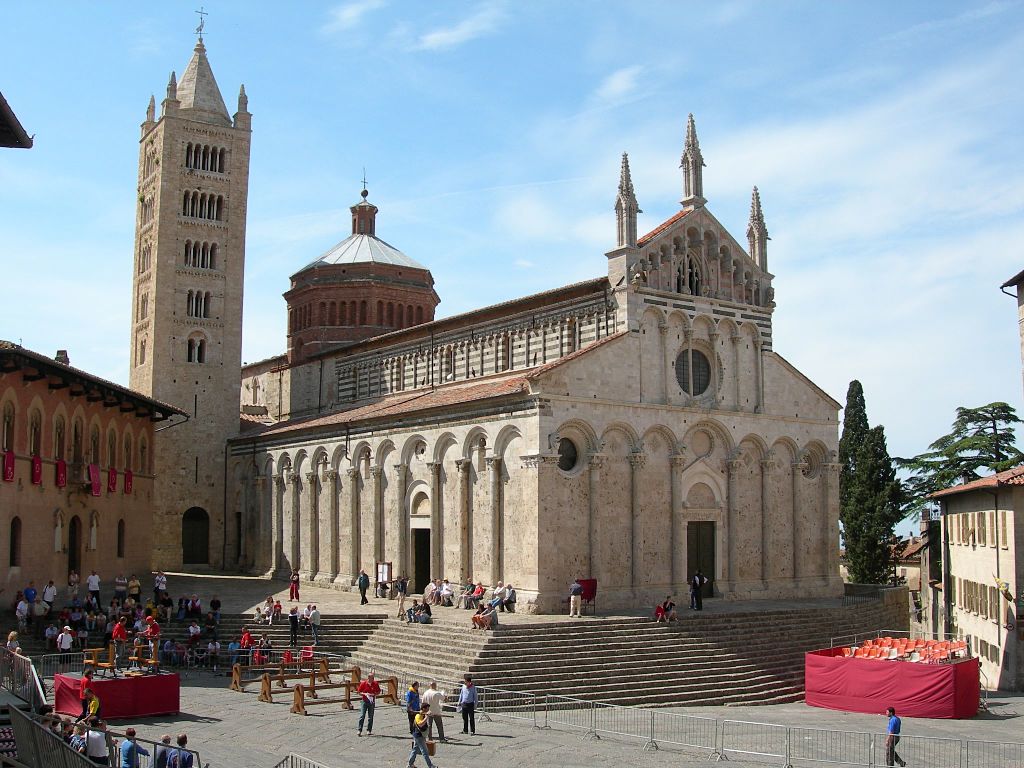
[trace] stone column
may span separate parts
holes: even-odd
[[[263,553],[263,542],[271,540],[272,535],[265,525],[266,505],[266,498],[267,478],[263,476],[255,476],[257,521],[256,530],[256,540],[254,544],[253,571],[257,573],[264,569],[265,564]]]
[[[727,484],[728,492],[726,523],[726,566],[723,570],[727,575],[727,589],[731,592],[734,588],[736,577],[736,566],[737,556],[736,552],[737,538],[736,533],[739,526],[738,513],[738,476],[744,461],[738,456],[738,451],[734,451],[726,462],[728,478]]]
[[[797,580],[804,575],[804,569],[801,565],[802,561],[798,554],[799,550],[799,539],[803,526],[799,524],[801,506],[799,498],[800,488],[800,480],[803,476],[803,471],[807,469],[808,465],[800,455],[792,464],[792,569],[793,579]]]
[[[588,515],[586,529],[586,573],[588,578],[594,578],[596,573],[595,566],[595,542],[594,532],[598,511],[598,502],[600,486],[600,473],[608,458],[602,454],[595,453],[590,457],[588,477]]]
[[[311,581],[315,579],[319,571],[319,504],[320,486],[318,473],[314,470],[305,474],[309,498],[309,537],[307,548],[309,554],[306,572],[307,578]]]
[[[338,471],[332,468],[326,468],[322,474],[328,484],[330,499],[329,505],[330,555],[329,572],[327,578],[331,583],[336,579],[340,571],[339,542],[340,532],[338,488]]]
[[[300,477],[297,472],[292,471],[286,476],[292,490],[290,503],[291,509],[290,531],[291,529],[290,565],[293,570],[299,568],[301,555],[299,544],[300,532],[300,520],[301,486]]]
[[[395,558],[394,568],[402,575],[408,575],[411,569],[408,550],[409,526],[409,517],[410,511],[406,507],[406,496],[408,469],[406,465],[399,463],[394,465],[396,481],[396,490],[397,508],[393,517],[393,522],[396,526],[396,532],[397,550]],[[380,538],[382,556],[384,560],[384,538],[382,529]],[[384,512],[382,510],[381,519],[383,519]],[[380,502],[383,504],[383,497]]]
[[[838,488],[841,465],[833,461],[824,464],[823,470],[825,473],[822,529],[825,538],[824,545],[823,560],[827,582],[837,584],[841,583],[839,571],[838,555],[839,539],[839,493]]]
[[[471,458],[456,459],[459,487],[459,502],[458,521],[460,554],[459,559],[461,581],[472,576],[472,521],[470,516],[471,504],[470,496],[471,492],[470,479],[472,464]]]
[[[773,451],[769,451],[760,463],[761,471],[761,569],[760,576],[763,590],[768,588],[769,523],[772,517],[772,497],[770,487],[771,472],[778,466]]]
[[[490,511],[490,585],[496,585],[497,581],[502,579],[502,556],[501,526],[502,521],[501,486],[501,458],[496,456],[489,456],[485,459],[488,472]]]
[[[274,497],[271,502],[272,512],[272,541],[271,576],[280,573],[283,569],[283,548],[284,514],[286,486],[286,481],[284,475],[277,475],[275,479]]]
[[[685,449],[681,449],[679,453],[670,456],[670,558],[670,576],[673,592],[677,586],[686,580],[685,573],[681,567],[679,555],[680,545],[683,539],[679,527],[683,499],[681,497],[681,474],[686,465]]]
[[[741,393],[740,344],[743,336],[738,333],[732,333],[729,338],[733,345],[734,361],[734,387],[735,407],[737,411],[742,410]]]
[[[371,496],[372,500],[373,540],[373,550],[374,566],[371,579],[375,578],[376,572],[376,563],[383,559],[383,533],[384,525],[383,494],[383,486],[382,479],[383,467],[377,466],[371,466],[370,471],[372,482]]]
[[[629,460],[631,469],[630,476],[630,539],[628,548],[623,548],[630,552],[630,587],[635,590],[637,584],[638,541],[637,530],[641,504],[640,499],[640,489],[639,474],[646,461],[646,455],[641,452],[635,451],[630,453]]]
[[[443,563],[443,526],[441,517],[442,503],[441,474],[442,462],[429,462],[428,467],[430,475],[431,501],[430,540],[431,547],[430,560],[432,574],[443,574],[445,570]]]
[[[720,333],[713,330],[709,334],[709,338],[711,349],[711,354],[709,358],[710,376],[710,389],[713,396],[713,403],[718,404],[720,399],[719,390],[719,367],[717,363],[718,345],[720,337]]]
[[[667,324],[663,323],[658,326],[660,346],[661,364],[664,373],[663,380],[663,384],[664,390],[662,402],[666,404],[669,403],[669,394],[671,391],[671,373],[672,367],[668,359],[667,348],[667,334],[668,328]]]
[[[684,331],[684,338],[686,343],[688,372],[687,381],[687,394],[691,402],[693,398],[693,367],[692,363],[693,357],[693,332],[691,328]]]
[[[360,570],[361,553],[360,496],[360,471],[357,465],[346,470],[349,481],[349,510],[350,522],[349,573],[349,582],[353,583]]]

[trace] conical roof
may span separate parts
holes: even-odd
[[[181,110],[191,110],[199,114],[189,116],[194,119],[220,125],[231,126],[232,122],[206,55],[205,47],[200,37],[195,47],[193,55],[177,85],[177,96]]]
[[[315,267],[336,264],[378,263],[412,268],[427,271],[426,267],[374,235],[360,234],[353,234],[304,267],[299,272]]]

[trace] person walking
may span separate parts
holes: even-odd
[[[426,763],[427,768],[435,768],[431,761],[425,735],[430,723],[428,704],[424,703],[413,719],[411,728],[412,742],[412,747],[408,761],[408,768],[413,768],[417,754],[422,754]]]
[[[896,715],[896,711],[893,707],[889,707],[886,712],[888,719],[886,741],[885,739],[886,762],[886,766],[891,767],[895,765],[905,766],[906,762],[900,757],[896,751],[896,747],[900,740],[901,726],[901,719]]]
[[[357,585],[361,599],[361,605],[367,604],[368,600],[366,594],[370,584],[370,580],[364,569],[360,571],[357,581]]]
[[[299,629],[299,615],[297,606],[293,606],[290,611],[289,615],[290,637],[290,645],[293,647],[297,646]]]
[[[477,701],[477,691],[471,676],[467,674],[464,677],[464,682],[460,690],[459,698],[457,707],[461,711],[463,719],[463,734],[469,733],[475,735],[475,709]]]
[[[406,710],[409,722],[410,733],[414,732],[414,721],[421,708],[421,703],[418,685],[418,681],[413,681],[405,696]]]
[[[578,577],[569,588],[569,617],[581,617],[581,603],[583,587]]]
[[[300,577],[297,569],[293,569],[289,579],[289,600],[296,602],[300,600],[299,586],[300,582]]]
[[[367,734],[372,735],[376,696],[380,695],[381,689],[373,673],[369,673],[366,679],[360,682],[357,690],[361,697],[361,706],[360,715],[357,726],[357,736],[361,736],[365,720],[367,727]]]
[[[690,581],[690,606],[692,610],[702,610],[702,594],[703,586],[707,584],[707,579],[698,568]]]
[[[312,637],[314,645],[317,645],[319,641],[319,635],[321,623],[321,615],[316,605],[313,605],[309,617],[309,623],[311,630]]]
[[[397,618],[404,618],[404,606],[408,590],[408,579],[404,576],[400,576],[396,583],[396,590],[398,597],[398,605]]]
[[[422,697],[423,701],[428,707],[429,715],[428,738],[433,738],[433,730],[436,725],[439,741],[443,742],[447,742],[444,732],[443,719],[443,707],[445,699],[444,693],[437,689],[437,681],[431,681],[427,690]]]

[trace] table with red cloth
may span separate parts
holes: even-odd
[[[178,714],[180,710],[180,678],[178,674],[160,673],[106,678],[93,678],[90,686],[100,700],[101,707],[100,714],[103,719],[124,719],[166,714]],[[54,694],[55,710],[59,713],[77,716],[81,713],[82,705],[79,697],[80,675],[57,674],[54,678]]]
[[[837,710],[881,714],[889,707],[894,707],[900,716],[955,719],[971,718],[977,713],[980,699],[980,670],[978,657],[948,663],[932,664],[866,658],[844,657],[842,646],[812,651],[805,654],[805,700],[808,705]]]

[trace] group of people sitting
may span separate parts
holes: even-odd
[[[499,581],[488,597],[487,589],[482,582],[475,582],[471,579],[457,591],[447,579],[437,579],[429,582],[424,591],[422,601],[414,599],[411,607],[404,610],[404,596],[407,590],[407,578],[399,578],[398,591],[400,598],[399,618],[404,616],[408,623],[432,623],[432,606],[452,607],[475,610],[470,622],[474,629],[492,629],[498,625],[497,613],[502,612],[514,612],[517,599],[516,591],[512,585]]]
[[[279,599],[276,600],[272,595],[267,595],[266,599],[262,605],[258,605],[254,610],[254,615],[253,620],[255,624],[262,624],[271,625],[282,618],[283,611],[283,607]]]

